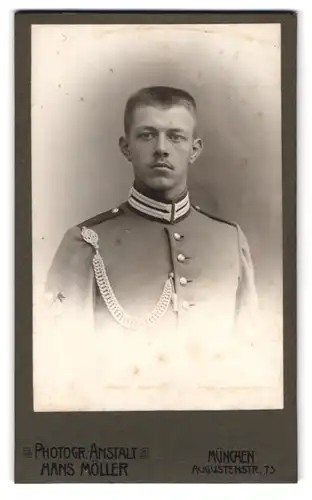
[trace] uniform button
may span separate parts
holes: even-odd
[[[119,212],[119,208],[115,207],[117,208],[114,208],[110,211],[114,214]]]
[[[174,233],[174,237],[176,241],[177,239],[177,241],[181,240],[182,236],[178,233]]]
[[[184,262],[186,258],[183,254],[179,254],[177,257],[177,260],[180,262]]]
[[[189,302],[185,301],[183,301],[182,304],[182,309],[187,310],[188,310],[190,306]]]
[[[187,283],[187,279],[184,277],[180,277],[179,281],[182,286],[185,286]]]

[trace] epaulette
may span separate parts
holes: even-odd
[[[236,228],[237,228],[237,224],[236,223],[216,216],[204,211],[197,205],[192,205],[193,208],[200,213],[216,221],[227,224]]]
[[[81,229],[85,226],[90,227],[111,219],[116,217],[124,213],[124,209],[121,207],[117,207],[104,212],[99,214],[78,224],[77,226]]]

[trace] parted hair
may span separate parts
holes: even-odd
[[[195,114],[196,110],[196,102],[193,96],[186,91],[181,89],[165,86],[154,86],[150,87],[142,88],[130,96],[126,103],[124,115],[124,125],[125,133],[128,134],[130,129],[133,113],[136,108],[142,105],[155,105],[153,106],[168,108],[174,105],[182,105]]]

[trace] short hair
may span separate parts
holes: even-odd
[[[124,125],[125,133],[128,134],[130,130],[133,113],[136,108],[142,105],[152,105],[152,106],[168,108],[175,105],[182,105],[195,114],[196,112],[196,102],[193,96],[186,91],[181,89],[165,86],[155,86],[143,88],[131,95],[126,104],[124,115]]]

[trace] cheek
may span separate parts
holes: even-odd
[[[147,143],[141,143],[139,147],[135,146],[131,149],[131,153],[133,160],[139,160],[137,161],[143,160],[151,155],[153,151],[153,147],[151,143],[145,142]]]
[[[188,158],[191,156],[192,150],[192,146],[191,146],[188,144],[181,143],[175,147],[175,151],[177,155],[184,158]]]

